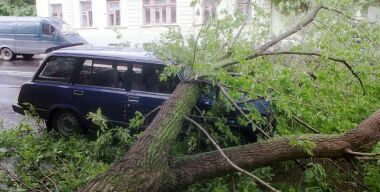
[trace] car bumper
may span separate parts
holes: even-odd
[[[14,104],[13,106],[12,104],[13,111],[20,114],[25,115],[24,110],[22,107],[16,104]]]

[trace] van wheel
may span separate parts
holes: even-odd
[[[34,55],[32,54],[22,54],[22,57],[27,60],[32,59]]]
[[[7,48],[3,48],[2,50],[1,48],[0,54],[3,60],[9,61],[14,59],[16,56],[11,49]]]
[[[62,135],[66,137],[72,136],[81,133],[81,132],[82,129],[80,120],[77,116],[70,112],[66,111],[60,111],[56,112],[53,118],[53,128],[59,132]]]

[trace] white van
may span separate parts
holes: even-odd
[[[88,44],[79,34],[75,33],[67,23],[59,19],[53,18],[31,17],[0,17],[0,57],[4,60],[13,60],[17,55],[21,55],[26,59],[30,59],[36,54],[40,54],[45,53],[52,48],[57,47],[63,47],[77,45]]]

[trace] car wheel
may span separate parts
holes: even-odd
[[[27,60],[32,59],[34,55],[32,54],[22,54],[23,58]]]
[[[3,60],[9,61],[14,59],[16,56],[11,49],[7,48],[3,48],[2,50],[1,48],[0,54]]]
[[[80,120],[77,116],[70,112],[66,111],[60,111],[56,113],[53,119],[53,126],[55,130],[56,130],[62,135],[66,137],[72,136],[76,134],[80,133],[81,129],[82,129]]]

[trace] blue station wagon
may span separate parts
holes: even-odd
[[[90,112],[95,112],[99,107],[110,122],[120,125],[126,125],[130,119],[134,117],[136,111],[147,114],[160,106],[170,95],[180,81],[179,76],[170,78],[165,81],[160,81],[160,75],[166,65],[151,54],[141,49],[133,48],[128,49],[114,48],[101,48],[85,46],[74,47],[61,49],[51,52],[43,61],[31,81],[24,84],[21,88],[17,104],[13,106],[14,111],[22,114],[26,108],[25,103],[32,104],[41,118],[46,120],[48,129],[55,129],[65,136],[71,135],[79,131],[89,131],[90,124],[85,116]],[[269,103],[264,100],[258,100],[251,102],[262,115],[268,115],[268,109]],[[201,97],[197,105],[204,109],[212,105],[214,99]],[[237,119],[230,120],[236,123]]]

